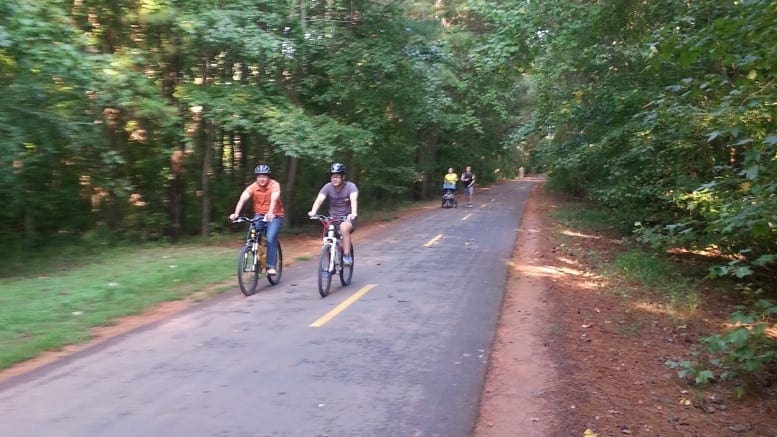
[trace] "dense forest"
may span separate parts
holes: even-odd
[[[7,0],[0,4],[0,198],[0,245],[4,254],[20,254],[52,239],[78,241],[177,239],[186,235],[210,235],[227,227],[226,218],[258,162],[268,163],[283,186],[289,226],[302,220],[332,161],[343,161],[360,187],[363,210],[439,195],[439,183],[447,167],[472,166],[481,184],[516,175],[518,166],[550,175],[550,184],[612,208],[623,229],[658,247],[714,248],[730,258],[715,271],[721,275],[749,276],[755,270],[774,268],[777,257],[777,25],[777,2],[766,0],[498,0],[214,0]]]

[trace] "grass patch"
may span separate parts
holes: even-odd
[[[697,274],[691,268],[675,261],[666,254],[640,248],[623,251],[622,245],[609,244],[620,232],[612,223],[612,215],[608,210],[599,208],[591,204],[574,201],[568,206],[551,212],[549,216],[562,226],[572,231],[597,237],[602,242],[591,247],[579,246],[579,239],[566,235],[556,235],[555,240],[567,250],[575,252],[577,257],[593,267],[602,275],[610,280],[612,293],[617,296],[630,299],[648,292],[656,292],[665,297],[667,309],[675,313],[688,314],[696,310],[700,302]],[[632,240],[625,238],[620,242]]]
[[[630,250],[617,256],[613,264],[613,267],[624,273],[629,278],[635,280],[652,287],[669,288],[680,282],[685,282],[675,264],[663,257],[656,256],[657,254],[637,249],[638,250]]]
[[[698,307],[700,299],[698,291],[698,283],[681,270],[679,265],[664,255],[655,252],[638,249],[633,249],[620,254],[614,260],[612,267],[627,278],[650,287],[668,297],[668,308],[675,312],[687,313],[692,312]]]
[[[613,227],[609,220],[610,216],[607,211],[598,209],[586,208],[583,207],[579,208],[567,208],[552,211],[549,216],[566,226],[577,227],[581,227],[593,231],[611,230]]]
[[[225,246],[186,245],[179,246],[156,245],[140,247],[112,248],[101,252],[87,253],[70,257],[38,257],[20,275],[0,279],[0,369],[33,357],[43,351],[89,340],[91,327],[111,325],[116,318],[140,313],[161,302],[181,299],[195,292],[233,279],[236,248]],[[209,292],[215,293],[231,288],[224,286]]]

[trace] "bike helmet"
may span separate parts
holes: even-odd
[[[346,168],[344,164],[340,163],[332,163],[330,167],[330,174],[345,174],[346,172]]]
[[[259,164],[261,165],[256,166],[254,171],[255,175],[266,174],[266,175],[270,175],[271,173],[271,169],[269,165],[263,164]]]

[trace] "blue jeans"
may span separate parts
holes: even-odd
[[[282,224],[282,217],[276,217],[270,222],[259,221],[255,223],[255,227],[260,231],[266,227],[267,231],[266,233],[268,250],[267,257],[267,268],[276,268],[277,256],[277,237]]]

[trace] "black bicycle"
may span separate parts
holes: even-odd
[[[260,276],[265,276],[271,285],[275,285],[279,283],[281,279],[283,267],[283,260],[281,244],[277,240],[276,275],[266,275],[267,265],[266,261],[267,253],[267,249],[266,226],[259,225],[264,220],[264,216],[257,216],[253,218],[243,217],[236,218],[232,223],[249,223],[245,246],[241,249],[237,263],[237,272],[238,282],[242,293],[247,296],[254,294],[259,280]]]
[[[347,217],[333,217],[322,215],[317,215],[310,218],[320,221],[323,228],[322,247],[317,268],[318,286],[321,297],[326,297],[330,291],[332,276],[339,273],[340,281],[343,286],[350,285],[352,277],[355,259],[353,244],[351,244],[351,254],[352,262],[348,265],[344,265],[343,260],[342,238],[336,226]]]

